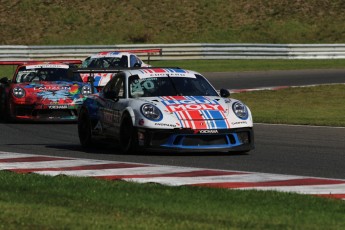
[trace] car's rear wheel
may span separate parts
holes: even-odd
[[[91,120],[86,109],[81,109],[78,119],[78,133],[80,142],[83,148],[91,147],[92,146],[94,141],[92,138],[92,133]]]
[[[123,117],[120,128],[120,143],[121,149],[125,154],[130,153],[136,151],[138,148],[138,141],[137,130],[133,125],[132,120],[129,114],[127,112]]]

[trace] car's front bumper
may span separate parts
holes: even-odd
[[[62,105],[50,106],[25,105],[11,104],[9,110],[10,108],[9,114],[11,120],[20,121],[77,121],[79,109],[79,106]]]
[[[226,151],[245,152],[254,149],[254,133],[253,128],[239,128],[237,129],[232,129],[208,130],[203,133],[198,132],[198,130],[184,129],[162,130],[164,129],[138,129],[138,136],[139,148],[150,150],[165,150],[181,152],[221,151]]]

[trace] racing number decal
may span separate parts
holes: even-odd
[[[155,86],[154,82],[152,81],[157,81],[157,78],[150,78],[148,79],[143,79],[135,80],[131,85],[131,91],[134,92],[142,92],[144,89],[149,90],[154,88]]]
[[[120,112],[117,108],[116,110],[116,103],[112,101],[108,100],[107,99],[103,113],[103,119],[105,123],[120,123]]]

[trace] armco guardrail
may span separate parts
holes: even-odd
[[[106,45],[98,45],[88,46],[84,45],[62,46],[36,46],[8,45],[0,46],[0,61],[9,60],[26,60],[49,59],[77,59],[82,60],[90,55],[101,51],[105,51],[127,49],[162,49],[162,54],[150,56],[150,60],[185,60],[189,59],[193,60],[210,59],[345,59],[345,44],[242,44],[220,43],[186,43],[184,44],[160,44]],[[145,56],[140,53],[139,56]]]

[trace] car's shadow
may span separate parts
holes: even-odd
[[[72,145],[58,144],[46,145],[47,148],[51,148],[56,149],[73,151],[82,152],[90,154],[99,154],[114,155],[145,156],[182,156],[180,157],[187,156],[234,156],[249,155],[245,152],[220,152],[204,151],[200,152],[196,151],[186,152],[162,151],[138,151],[125,154],[120,150],[120,146],[116,144],[103,143],[94,147],[84,148],[80,145]]]

